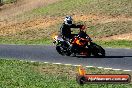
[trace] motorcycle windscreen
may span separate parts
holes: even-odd
[[[57,40],[61,41],[65,41],[64,40],[61,36],[58,36]]]

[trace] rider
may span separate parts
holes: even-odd
[[[60,33],[63,39],[66,40],[65,42],[70,45],[68,49],[72,50],[71,51],[75,50],[72,48],[74,48],[72,44],[69,44],[69,40],[73,38],[75,36],[71,34],[71,28],[80,28],[80,29],[84,27],[84,25],[79,25],[73,24],[73,20],[71,16],[66,16],[64,20],[64,22],[61,27],[60,29]]]
[[[71,28],[80,28],[84,25],[77,25],[72,23],[73,20],[71,16],[66,16],[64,20],[64,22],[61,27],[60,29],[61,35],[62,37],[64,37],[62,38],[67,40],[72,39],[73,36],[72,36],[71,32]]]

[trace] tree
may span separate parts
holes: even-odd
[[[2,3],[2,0],[0,0],[0,7]]]
[[[0,6],[2,6],[3,5],[2,0],[0,0]]]

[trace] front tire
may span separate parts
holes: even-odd
[[[56,46],[56,48],[57,52],[63,56],[64,56],[63,48],[60,46]]]
[[[105,50],[100,46],[96,44],[93,44],[91,50],[92,48],[92,52],[93,56],[98,57],[105,57]]]
[[[67,51],[66,51],[65,55],[68,56],[72,55],[71,54],[71,52]]]

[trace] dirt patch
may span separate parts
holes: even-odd
[[[101,40],[132,40],[132,33],[127,33],[125,34],[115,35],[113,36],[101,38]]]
[[[84,21],[90,21],[94,24],[100,23],[103,24],[111,22],[122,21],[132,21],[132,17],[120,16],[115,17],[109,16],[95,15],[74,15],[73,17],[75,21],[79,21],[77,20]]]
[[[14,34],[18,32],[22,32],[27,30],[36,29],[36,30],[39,29],[48,27],[52,25],[55,25],[58,21],[60,19],[56,18],[53,19],[57,19],[55,20],[52,19],[54,18],[39,18],[40,19],[35,19],[23,22],[16,23],[14,24],[10,24],[3,26],[0,27],[0,34],[1,36],[5,35]]]
[[[5,35],[14,34],[18,32],[22,32],[27,30],[30,29],[42,28],[42,27],[44,28],[54,24],[58,21],[54,20],[51,20],[54,18],[45,18],[41,17],[33,19],[26,21],[28,20],[21,22],[16,20],[16,19],[11,20],[9,19],[25,12],[30,11],[33,9],[46,6],[50,4],[54,3],[58,1],[61,1],[59,0],[47,0],[49,1],[45,0],[18,0],[16,3],[10,4],[5,5],[1,7],[2,10],[0,12],[0,35]]]
[[[10,17],[18,15],[28,11],[31,11],[33,9],[38,8],[49,5],[50,4],[54,3],[58,1],[61,1],[59,0],[47,0],[49,1],[45,0],[18,0],[17,3],[12,4],[8,5],[3,5],[5,6],[1,7],[0,15],[0,19],[5,19],[6,17],[6,19]]]
[[[75,21],[85,21],[94,20],[98,20],[100,17],[96,15],[74,15],[73,17]]]

